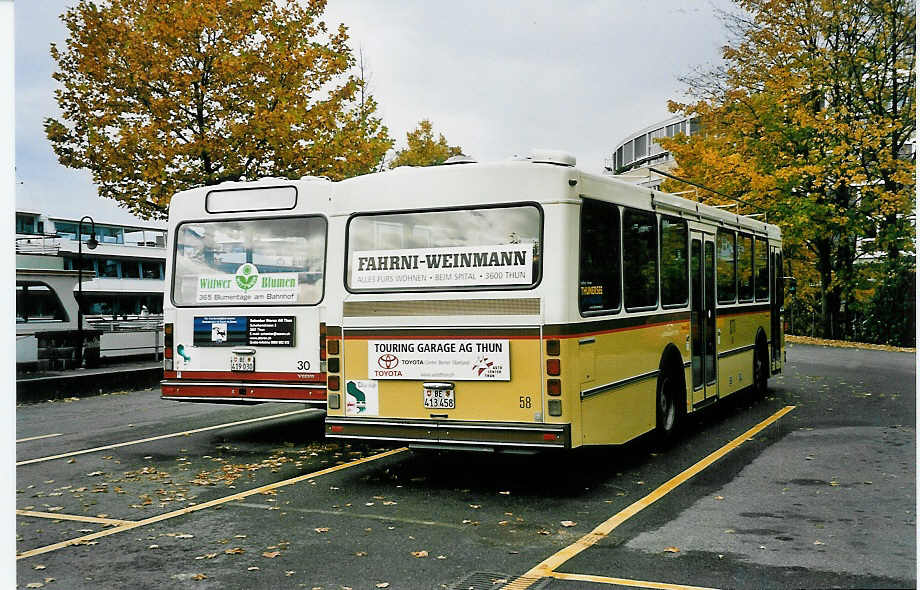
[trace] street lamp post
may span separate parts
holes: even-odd
[[[78,225],[78,253],[77,257],[78,275],[78,342],[76,358],[78,367],[82,366],[83,362],[83,307],[82,274],[83,267],[82,258],[82,234],[83,222],[88,219],[91,224],[91,232],[90,237],[87,241],[87,246],[90,250],[95,249],[98,244],[95,234],[95,227],[94,220],[89,216],[84,216],[80,221]]]

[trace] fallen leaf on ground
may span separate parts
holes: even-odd
[[[817,540],[812,544],[817,545],[824,545],[825,543],[819,540]]]
[[[206,575],[202,573],[199,573],[195,575],[190,578],[197,581],[208,579]]]
[[[363,551],[359,551],[355,553],[355,555],[360,557],[367,556],[367,552]]]
[[[33,569],[38,570],[42,570],[46,569],[46,566],[44,565],[39,564],[34,566]]]
[[[224,551],[225,554],[242,554],[246,551],[244,549],[239,547],[234,547],[236,548],[231,548]]]
[[[716,495],[718,496],[715,496],[715,500],[724,500],[724,497],[720,495]]]
[[[672,553],[679,553],[680,549],[676,547],[672,546],[671,546],[664,548],[663,552]]]
[[[324,533],[329,531],[330,529],[327,527],[318,527],[314,529],[316,533]]]
[[[391,585],[387,582],[380,582],[382,583],[378,583],[374,586],[377,588],[387,588]]]
[[[252,571],[259,570],[261,569],[257,566],[251,566],[247,568],[248,571]]]
[[[497,493],[504,495],[510,495],[511,492],[509,491],[500,491]]]
[[[569,520],[565,520],[560,522],[560,524],[564,527],[572,527],[576,526],[577,523]]]
[[[274,558],[282,554],[278,551],[273,551],[271,552],[263,552],[262,556],[266,558]]]
[[[425,549],[420,551],[411,552],[411,554],[416,558],[423,558],[428,557],[428,553]]]

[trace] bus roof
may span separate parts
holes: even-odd
[[[353,178],[334,183],[334,215],[348,215],[358,212],[365,212],[462,207],[496,203],[536,202],[544,205],[565,202],[576,204],[584,197],[640,208],[651,209],[692,220],[701,220],[721,226],[746,230],[779,240],[781,232],[777,226],[667,193],[643,187],[608,176],[590,173],[571,166],[537,162],[525,158],[487,163],[470,163],[424,167],[403,167]]]
[[[171,221],[193,219],[254,217],[325,213],[330,209],[333,183],[326,178],[306,177],[296,180],[269,177],[252,181],[226,182],[215,185],[198,187],[176,193],[170,202],[169,215]]]

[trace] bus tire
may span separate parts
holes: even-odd
[[[757,339],[757,343],[754,350],[752,378],[753,390],[753,395],[755,399],[761,399],[766,395],[769,370],[769,362],[765,337],[760,333]]]
[[[678,404],[677,392],[681,383],[672,370],[663,370],[659,375],[656,393],[656,439],[659,444],[666,444],[672,442],[678,430],[682,408]]]

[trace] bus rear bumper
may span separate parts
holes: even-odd
[[[316,385],[249,382],[220,382],[173,380],[168,379],[161,381],[161,398],[166,400],[211,403],[248,404],[275,402],[303,403],[325,409],[326,403],[326,388],[324,383]]]
[[[557,449],[571,448],[570,424],[541,424],[509,422],[480,422],[443,420],[429,421],[409,419],[359,418],[327,416],[325,423],[326,438],[340,438],[395,442],[420,447],[466,449],[472,450]]]

